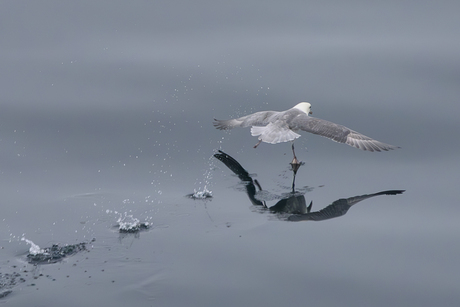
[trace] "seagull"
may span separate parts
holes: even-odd
[[[312,112],[310,103],[306,102],[300,102],[292,108],[285,111],[264,111],[258,112],[234,119],[224,120],[220,120],[214,119],[213,125],[218,129],[223,130],[229,130],[238,127],[247,127],[251,126],[251,136],[258,136],[259,142],[253,147],[255,148],[262,142],[273,144],[284,142],[292,141],[292,149],[294,157],[291,163],[293,165],[299,165],[294,149],[294,140],[302,136],[297,133],[301,130],[325,137],[340,143],[344,143],[359,149],[372,152],[389,151],[399,147],[380,142],[348,128],[344,126],[320,119],[309,116]]]

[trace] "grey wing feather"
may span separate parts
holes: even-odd
[[[234,119],[224,120],[220,120],[214,119],[213,125],[218,129],[223,130],[228,130],[237,127],[262,126],[266,126],[270,121],[271,117],[279,113],[275,111],[262,111],[238,118]]]
[[[383,143],[366,136],[358,132],[352,130],[344,126],[327,121],[302,114],[293,119],[291,123],[291,129],[298,129],[325,137],[337,142],[347,144],[356,148],[373,152],[376,151],[386,151],[398,148],[399,147]]]
[[[294,118],[291,122],[291,129],[297,130],[301,130],[322,136],[333,140],[340,143],[344,143],[347,141],[347,137],[350,133],[351,130],[344,126],[340,125],[324,120],[301,114]]]

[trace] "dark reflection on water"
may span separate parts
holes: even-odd
[[[309,221],[307,220],[318,221],[325,220],[345,215],[351,206],[361,201],[375,196],[382,195],[394,195],[401,194],[406,190],[390,190],[376,193],[363,195],[347,198],[343,198],[335,201],[330,205],[318,211],[292,215],[288,217],[288,221]]]
[[[396,195],[401,194],[406,190],[390,190],[369,194],[340,199],[335,201],[328,206],[318,211],[311,212],[313,201],[307,206],[304,194],[306,192],[295,191],[295,180],[297,172],[303,164],[291,164],[293,174],[292,189],[290,193],[285,193],[283,198],[277,202],[274,206],[268,207],[266,201],[257,197],[256,185],[260,192],[262,190],[261,185],[257,180],[252,178],[249,174],[241,165],[241,164],[232,157],[224,152],[220,150],[213,156],[225,164],[230,170],[234,172],[245,185],[247,194],[252,204],[256,206],[261,206],[273,212],[278,213],[293,214],[286,218],[290,221],[309,221],[307,220],[318,221],[325,220],[345,215],[350,208],[355,204],[361,201],[375,196],[384,195]]]

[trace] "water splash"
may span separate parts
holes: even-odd
[[[106,212],[108,214],[113,214],[118,215],[117,223],[116,226],[120,233],[136,233],[143,230],[147,230],[152,227],[153,223],[148,221],[142,222],[137,218],[127,212],[122,213],[115,210],[111,210],[107,209]],[[147,219],[151,219],[151,217]]]
[[[21,241],[25,241],[26,243],[31,245],[31,247],[29,249],[29,254],[31,255],[44,254],[45,252],[45,250],[40,248],[39,246],[32,241],[27,239],[24,236],[23,238],[22,236]]]
[[[125,211],[124,215],[120,214],[120,216],[117,221],[118,226],[120,234],[121,233],[133,233],[138,232],[142,230],[146,230],[150,228],[152,224],[148,222],[142,222],[138,219],[133,216],[134,215],[128,215]]]
[[[215,168],[214,159],[213,155],[211,155],[211,156],[208,160],[208,165],[209,167],[203,172],[204,180],[199,182],[197,178],[197,181],[199,185],[200,185],[204,184],[203,188],[194,189],[194,193],[186,195],[189,197],[193,199],[205,199],[212,198],[212,191],[207,188],[212,185],[211,181],[213,176],[213,172]]]
[[[212,191],[207,190],[207,188],[205,185],[202,191],[196,191],[194,188],[194,193],[189,195],[190,198],[195,199],[203,199],[212,198]]]

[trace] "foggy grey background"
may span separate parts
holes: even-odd
[[[4,300],[11,306],[100,304],[150,306],[214,306],[299,304],[373,306],[456,306],[460,303],[458,258],[459,174],[460,51],[458,1],[248,1],[3,1],[0,16],[0,189],[1,273],[32,269],[24,260],[29,246],[19,239],[23,236],[43,247],[56,243],[71,244],[97,238],[90,253],[76,255],[63,263],[35,268],[35,273],[52,276],[18,284]],[[405,195],[376,197],[355,205],[345,217],[324,222],[287,223],[253,208],[234,175],[211,156],[217,148],[233,156],[269,190],[278,194],[289,191],[290,144],[252,146],[258,141],[245,128],[226,133],[213,128],[212,118],[224,119],[262,110],[286,110],[301,101],[312,103],[313,116],[339,123],[385,143],[401,146],[400,150],[372,154],[305,133],[296,143],[297,158],[305,162],[297,177],[297,186],[313,188],[304,197],[318,210],[338,199],[390,189],[406,189]],[[120,237],[113,228],[118,216],[113,210],[153,221],[154,228],[138,237]],[[214,193],[209,202],[189,200],[185,195],[206,187]]]

